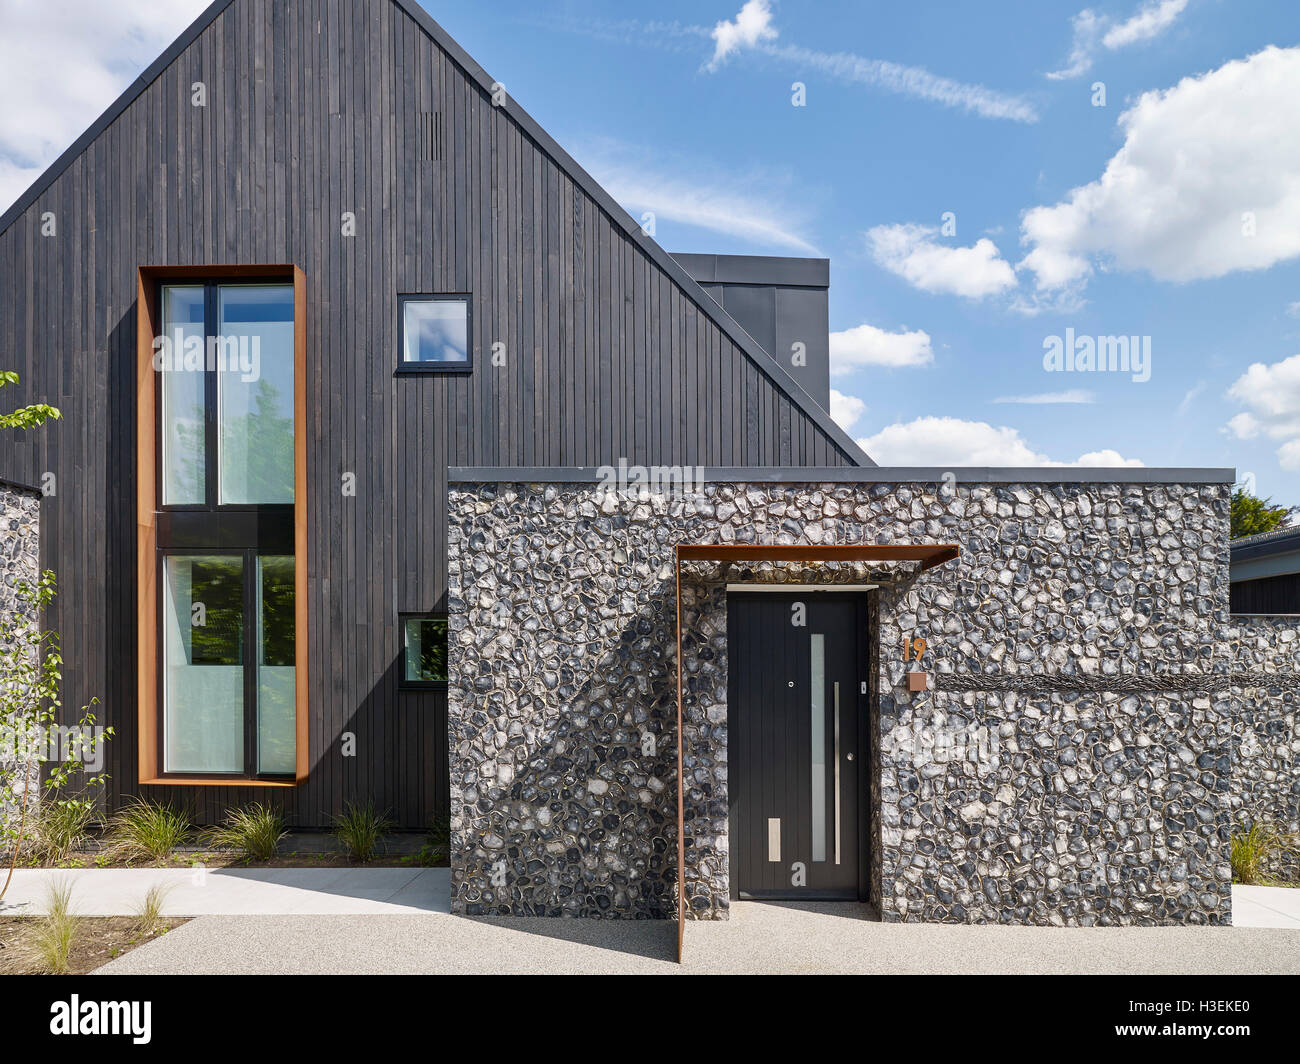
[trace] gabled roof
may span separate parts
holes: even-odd
[[[648,255],[721,330],[852,462],[863,467],[876,464],[784,368],[690,277],[687,271],[637,224],[632,218],[511,96],[500,108]],[[70,165],[109,126],[236,0],[215,0],[158,59],[147,68],[73,145],[62,154],[0,218],[0,236],[21,217]],[[414,20],[471,79],[489,96],[495,82],[415,0],[390,0]]]

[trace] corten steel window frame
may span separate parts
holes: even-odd
[[[472,293],[443,292],[439,293],[404,293],[398,295],[397,316],[397,347],[395,376],[435,374],[471,374],[474,369],[474,321]],[[409,362],[404,359],[405,341],[405,310],[407,303],[453,302],[464,304],[466,317],[466,359],[462,362]]]
[[[801,545],[722,544],[679,543],[674,548],[677,705],[677,961],[682,961],[686,907],[684,821],[683,676],[682,665],[682,563],[688,561],[731,562],[799,561],[803,562],[854,561],[916,561],[922,572],[960,557],[960,547],[953,544]],[[834,585],[828,583],[827,590],[834,590]]]
[[[308,644],[308,580],[306,354],[306,288],[304,272],[294,264],[257,265],[143,266],[138,269],[137,302],[137,735],[139,784],[279,788],[297,787],[306,780],[309,769]],[[159,400],[158,376],[154,369],[154,338],[161,333],[161,289],[166,284],[258,283],[292,284],[294,300],[294,499],[292,511],[295,611],[295,770],[292,776],[165,774],[161,757],[161,616],[159,521],[170,513],[194,513],[194,507],[160,505]],[[221,553],[220,545],[170,548],[176,553]],[[225,504],[212,513],[254,513],[257,507]],[[262,552],[282,556],[283,549]]]

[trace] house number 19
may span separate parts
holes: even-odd
[[[905,639],[905,662],[916,661],[920,661],[927,648],[927,643],[924,638],[918,637]]]

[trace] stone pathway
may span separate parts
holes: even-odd
[[[447,868],[389,868],[219,869],[118,869],[18,870],[0,909],[0,915],[25,915],[44,911],[50,884],[59,880],[72,885],[71,910],[83,916],[126,916],[137,912],[150,888],[159,883],[165,888],[164,916],[251,915],[388,915],[449,911],[449,878]]]
[[[1209,927],[1132,927],[1073,929],[921,924],[883,924],[867,919],[860,906],[777,905],[737,903],[728,922],[692,923],[686,929],[685,964],[674,963],[675,925],[668,921],[466,918],[434,913],[419,915],[202,917],[191,922],[99,969],[104,974],[698,974],[710,973],[1015,974],[1300,974],[1300,929]]]
[[[450,916],[447,869],[397,868],[316,869],[127,870],[18,870],[0,916],[40,913],[51,880],[71,883],[73,911],[90,916],[133,915],[154,883],[167,887],[164,913],[198,918],[100,969],[106,973],[680,973],[703,972],[802,973],[1300,973],[1300,889],[1235,887],[1233,928],[1182,927],[1072,929],[877,923],[858,905],[737,903],[729,921],[687,924],[685,964],[674,963],[675,926],[672,922],[471,918]]]
[[[1236,927],[1283,928],[1300,929],[1300,888],[1287,888],[1252,886],[1233,886],[1233,922]]]

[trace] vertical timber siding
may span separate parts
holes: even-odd
[[[5,399],[55,402],[66,419],[26,435],[0,434],[0,473],[33,482],[53,472],[57,493],[43,502],[42,562],[59,574],[61,591],[54,621],[65,647],[65,703],[74,709],[96,696],[118,735],[109,745],[110,806],[136,792],[134,436],[135,277],[139,265],[293,262],[306,273],[308,482],[310,627],[311,749],[309,782],[293,792],[240,788],[146,788],[151,796],[188,802],[203,822],[249,800],[281,802],[295,825],[321,825],[349,799],[371,799],[405,826],[420,827],[447,804],[446,695],[398,691],[399,612],[440,608],[446,593],[446,472],[448,465],[587,466],[610,462],[827,466],[853,463],[511,117],[498,108],[414,20],[389,0],[234,0],[0,237],[0,365],[22,374]],[[475,371],[471,376],[396,378],[398,293],[473,292]],[[340,735],[356,736],[357,757],[339,756]],[[341,476],[356,473],[356,498],[341,495]],[[206,84],[207,107],[190,105],[195,82]],[[356,237],[341,236],[343,213],[356,214]],[[55,214],[57,236],[41,236],[43,213]],[[492,344],[504,343],[505,366],[492,366]],[[430,160],[429,129],[442,135]]]

